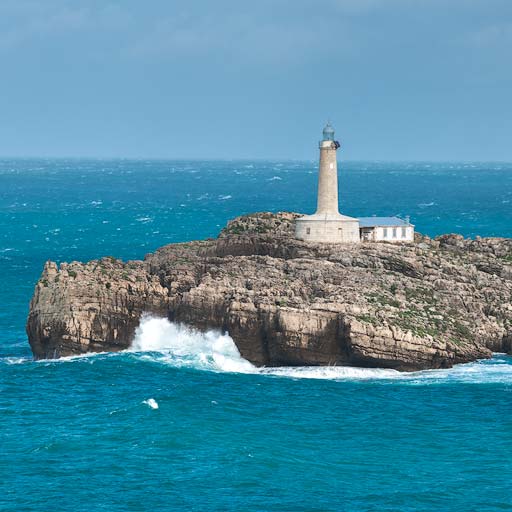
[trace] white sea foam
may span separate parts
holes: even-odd
[[[117,353],[105,352],[88,352],[86,353],[69,356],[63,356],[56,359],[40,359],[34,360],[33,357],[1,357],[0,362],[4,364],[13,365],[35,364],[40,365],[45,365],[62,364],[70,362],[75,362],[79,361],[86,362],[92,365],[99,356],[108,357],[114,357]]]
[[[194,367],[207,370],[245,373],[257,371],[253,365],[241,357],[239,352],[233,341],[228,335],[213,331],[202,333],[187,327],[169,322],[167,319],[145,316],[136,331],[131,350],[135,352],[152,353],[157,354],[148,357],[180,367]]]
[[[142,403],[147,405],[149,408],[154,409],[158,409],[159,407],[159,405],[155,399],[151,398],[148,399],[143,401]]]
[[[230,335],[214,331],[203,333],[182,325],[170,323],[167,319],[144,316],[138,328],[131,350],[143,360],[163,363],[176,367],[187,367],[212,371],[251,374],[298,379],[350,380],[373,380],[396,381],[414,385],[456,382],[471,383],[512,383],[512,365],[508,356],[498,354],[493,360],[476,362],[457,366],[447,370],[431,370],[408,373],[399,372],[391,369],[363,368],[338,366],[258,368],[242,358]]]
[[[314,379],[337,380],[358,380],[381,379],[395,379],[399,377],[400,373],[394,370],[386,369],[349,367],[347,366],[322,366],[318,367],[306,366],[304,367],[288,367],[266,368],[261,368],[258,372],[264,375],[269,375],[299,379]]]
[[[408,373],[387,369],[347,367],[342,366],[257,368],[248,361],[242,358],[235,344],[230,336],[216,331],[201,332],[182,325],[171,323],[167,319],[144,316],[137,330],[131,349],[126,352],[141,361],[163,364],[178,368],[185,367],[208,371],[258,375],[279,378],[304,379],[318,379],[338,381],[373,381],[402,383],[408,385],[422,385],[459,383],[468,384],[504,384],[512,386],[512,358],[504,354],[496,354],[493,359],[458,365],[453,368],[445,370],[430,370]],[[84,363],[93,364],[99,359],[120,357],[120,353],[89,353],[57,359],[33,361],[30,357],[8,357],[0,358],[0,364],[14,365],[35,364],[50,365],[68,363]],[[144,402],[150,407],[154,408],[149,399]]]
[[[1,358],[2,362],[3,362],[10,365],[15,364],[24,364],[31,361],[32,359],[24,357],[3,357],[5,358]]]

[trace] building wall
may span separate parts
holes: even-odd
[[[359,221],[333,220],[323,220],[297,219],[295,226],[295,234],[296,238],[306,241],[328,243],[360,243]]]
[[[414,226],[393,226],[389,227],[381,226],[377,226],[375,229],[375,234],[374,241],[401,242],[410,242],[414,241]],[[402,234],[402,229],[406,230],[405,231],[405,238]],[[396,230],[396,236],[394,236],[394,230]]]

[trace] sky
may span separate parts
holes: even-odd
[[[398,160],[512,161],[512,0],[15,0],[0,0],[0,157],[93,157],[227,159],[316,159],[323,125],[330,119],[343,146],[341,157],[350,160]]]

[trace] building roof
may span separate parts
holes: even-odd
[[[374,227],[379,226],[390,227],[394,227],[407,226],[411,224],[405,220],[397,217],[378,217],[363,217],[359,218],[360,227]]]
[[[341,213],[314,213],[316,214],[302,216],[297,220],[319,221],[323,222],[328,221],[335,221],[354,222],[358,222],[359,219],[340,214]]]

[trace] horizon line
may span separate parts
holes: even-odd
[[[312,159],[284,158],[258,157],[238,157],[234,158],[220,157],[176,157],[110,156],[8,156],[0,155],[0,161],[5,160],[78,160],[101,161],[129,161],[140,162],[144,161],[155,162],[167,161],[180,162],[269,162],[317,162],[317,158]],[[512,160],[475,160],[435,159],[423,159],[354,159],[340,160],[347,163],[386,163],[393,164],[416,163],[420,164],[433,163],[460,164],[512,164]]]

